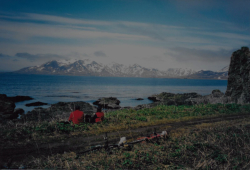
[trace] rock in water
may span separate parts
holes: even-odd
[[[44,103],[39,101],[37,102],[29,103],[24,106],[28,106],[26,107],[34,106],[38,106],[47,105],[49,103]]]
[[[99,99],[96,101],[92,103],[95,105],[102,106],[103,108],[114,109],[118,109],[122,107],[118,105],[121,103],[120,102],[117,98],[113,97],[109,97],[107,98],[104,97]]]
[[[32,100],[34,99],[28,96],[16,96],[14,97],[9,97],[7,98],[16,103],[17,102],[19,102],[28,100]]]
[[[228,75],[228,84],[227,89],[225,95],[231,98],[231,101],[235,103],[242,104],[249,103],[250,101],[250,52],[248,47],[242,47],[241,49],[234,52],[231,57],[230,65]]]
[[[137,98],[134,100],[145,100],[142,98]]]

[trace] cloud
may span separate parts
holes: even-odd
[[[16,52],[15,57],[22,58],[26,59],[32,62],[37,61],[45,61],[57,59],[61,59],[64,57],[54,54],[35,54],[35,55],[27,53],[17,53]]]
[[[207,68],[212,67],[217,64],[218,67],[224,67],[231,55],[231,49],[237,47],[239,48],[249,42],[250,36],[248,32],[239,32],[238,26],[234,28],[235,23],[224,21],[219,18],[215,20],[209,19],[200,20],[186,24],[185,21],[183,23],[173,22],[177,25],[167,24],[171,22],[166,21],[165,24],[150,23],[132,22],[116,20],[110,21],[105,21],[78,19],[67,17],[48,15],[29,13],[21,13],[19,16],[15,14],[11,15],[4,14],[0,16],[0,52],[10,55],[9,58],[23,62],[22,66],[37,65],[50,60],[57,60],[69,58],[78,58],[76,59],[89,58],[106,62],[115,61],[122,64],[126,63],[130,64],[137,63],[144,66],[158,68],[182,67],[197,68],[199,63],[201,65],[207,65]],[[191,8],[197,8],[201,6],[202,2],[192,2]],[[187,22],[196,20],[187,17]],[[2,53],[1,59],[4,58]],[[233,30],[237,28],[237,31]]]
[[[196,61],[203,62],[215,63],[218,62],[229,62],[230,60],[231,55],[234,50],[227,50],[221,49],[216,51],[199,49],[193,49],[181,47],[174,47],[176,48],[171,48],[171,51],[166,52],[165,55],[168,57],[170,57],[179,62],[185,63],[186,62],[198,62]]]
[[[11,56],[4,54],[0,53],[0,58],[7,58],[11,57]]]
[[[32,13],[21,13],[17,16],[16,14],[15,16],[11,15],[0,15],[0,18],[10,19],[14,20],[37,21],[41,21],[53,23],[70,24],[77,24],[94,25],[109,25],[110,23],[111,22],[104,21],[92,20],[82,19],[78,19],[66,17],[57,16],[53,15],[48,15]]]
[[[8,55],[0,53],[0,66],[1,70],[6,71],[14,71],[22,68],[27,67],[44,64],[45,63],[52,60],[56,60],[58,61],[63,60],[76,59],[81,60],[87,57],[88,57],[88,55],[84,53],[82,54],[74,52],[69,52],[71,53],[63,55],[51,54],[32,54],[25,52],[23,53],[17,53],[14,55]]]
[[[245,36],[239,33],[232,33],[228,30],[224,32],[215,31],[208,30],[214,26],[214,20],[206,20],[207,25],[202,27],[202,23],[197,27],[187,25],[185,26],[156,24],[122,21],[105,21],[91,20],[77,19],[65,17],[30,13],[21,13],[20,16],[11,16],[1,15],[0,18],[8,18],[4,20],[0,20],[0,38],[9,40],[20,44],[21,43],[39,44],[44,47],[46,43],[55,45],[63,43],[69,45],[75,44],[88,45],[92,45],[108,43],[124,43],[131,44],[131,42],[137,44],[149,44],[153,46],[165,46],[172,47],[185,44],[187,47],[208,44],[214,44],[220,47],[227,40],[231,37],[236,40],[247,41],[250,36]],[[224,28],[225,22],[221,21],[221,22],[218,21],[215,26],[219,28]],[[214,38],[221,38],[219,40],[214,41]],[[233,28],[233,24],[227,27]],[[207,37],[209,36],[213,36],[213,38]],[[43,21],[45,22],[38,22]]]
[[[165,62],[165,61],[162,56],[155,55],[147,58],[144,59],[150,62]]]
[[[97,51],[93,53],[95,54],[94,55],[97,57],[107,57],[105,53],[102,51]]]
[[[16,57],[25,58],[29,60],[30,61],[35,61],[37,59],[35,55],[32,55],[28,53],[16,53],[15,57],[16,55]]]
[[[156,40],[165,41],[165,38],[160,34],[159,33],[159,28],[158,31],[155,27],[154,29],[150,28],[154,25],[148,24],[144,24],[138,25],[140,24],[135,25],[133,24],[127,25],[124,23],[120,23],[119,22],[118,27],[131,33],[145,36],[149,37]]]

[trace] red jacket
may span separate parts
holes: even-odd
[[[96,112],[95,116],[96,118],[95,117],[95,122],[100,122],[104,120],[104,113],[102,112]]]
[[[71,113],[69,119],[68,120],[73,122],[73,124],[80,124],[78,123],[83,122],[84,118],[84,113],[82,111],[76,110],[75,111]]]

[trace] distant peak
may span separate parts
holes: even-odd
[[[229,70],[229,66],[226,66],[224,67],[220,70],[217,72],[227,72]]]
[[[142,67],[138,64],[134,64],[131,66],[136,67]]]

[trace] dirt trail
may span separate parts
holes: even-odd
[[[72,151],[78,153],[85,150],[90,146],[100,144],[104,144],[104,134],[101,135],[85,137],[77,136],[79,137],[73,137],[60,141],[56,141],[48,143],[39,144],[39,141],[35,141],[31,144],[24,146],[19,146],[11,147],[1,146],[0,159],[4,162],[11,161],[17,163],[25,162],[33,158],[44,156],[47,157],[50,155],[59,153],[70,152]],[[117,144],[122,136],[126,136],[127,139],[135,139],[141,136],[145,136],[152,133],[155,127],[157,134],[164,130],[168,130],[168,133],[176,129],[190,126],[203,123],[211,123],[223,121],[228,120],[233,120],[246,118],[250,117],[250,114],[240,114],[238,115],[228,115],[210,118],[199,119],[195,120],[177,122],[171,123],[152,126],[143,127],[135,129],[121,131],[108,133],[109,143]]]

